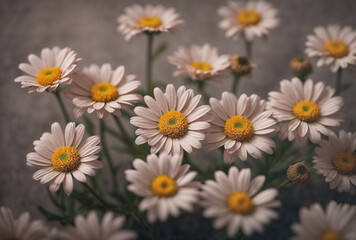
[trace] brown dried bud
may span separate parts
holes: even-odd
[[[290,63],[290,71],[299,76],[305,76],[311,73],[312,71],[312,67],[311,63],[308,59],[304,58],[293,58]]]
[[[302,184],[308,181],[310,177],[310,171],[304,162],[299,162],[297,163],[292,165],[288,168],[287,172],[287,176],[290,181],[294,184],[297,185]]]
[[[233,72],[240,76],[242,76],[250,74],[253,68],[253,67],[248,58],[244,56],[240,55],[235,55],[230,58],[230,66]]]

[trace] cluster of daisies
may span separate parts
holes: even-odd
[[[64,94],[74,105],[73,115],[77,119],[88,113],[96,113],[97,118],[105,120],[110,115],[120,118],[123,110],[128,111],[133,109],[135,116],[130,117],[130,123],[137,128],[135,146],[145,144],[151,148],[146,160],[136,159],[132,162],[133,168],[125,171],[125,177],[128,183],[127,189],[140,198],[138,210],[146,213],[148,222],[165,221],[170,217],[177,217],[183,212],[193,212],[197,206],[203,207],[203,217],[213,218],[213,228],[220,229],[226,227],[227,235],[231,237],[242,231],[246,236],[263,232],[265,225],[279,217],[276,208],[282,205],[276,188],[264,188],[266,178],[262,175],[251,178],[251,169],[231,166],[227,172],[215,171],[214,180],[194,181],[199,173],[190,170],[190,165],[183,162],[183,157],[203,148],[203,142],[207,151],[222,149],[224,163],[231,164],[238,160],[261,159],[263,154],[273,154],[276,145],[275,136],[282,140],[295,141],[302,147],[309,141],[317,145],[312,163],[316,173],[323,175],[331,188],[341,192],[356,193],[356,133],[342,131],[336,136],[332,128],[340,125],[344,118],[340,110],[343,105],[343,98],[335,95],[335,90],[311,79],[296,78],[280,81],[280,91],[269,92],[267,102],[254,94],[236,96],[235,92],[223,92],[220,99],[212,98],[202,105],[202,96],[183,86],[176,88],[170,83],[164,91],[155,87],[152,95],[141,96],[138,92],[141,84],[134,75],[125,73],[124,65],[114,68],[109,64],[97,65],[93,64],[80,70],[78,66],[81,60],[71,48],[44,48],[39,56],[32,54],[28,56],[29,63],[20,64],[19,68],[27,74],[14,79],[31,92],[53,92],[58,95],[63,91],[61,85],[69,84],[69,90]],[[85,125],[68,122],[63,131],[59,123],[53,123],[50,132],[46,132],[34,143],[34,152],[27,154],[27,165],[39,168],[32,177],[44,184],[49,183],[49,191],[56,192],[62,186],[65,193],[69,195],[75,190],[73,178],[87,186],[87,176],[95,176],[95,169],[101,169],[105,164],[99,159],[100,137],[92,136],[84,139]],[[106,212],[103,216],[92,210],[87,216],[79,215],[75,218],[74,225],[61,232],[45,227],[42,221],[30,221],[28,213],[23,214],[15,221],[9,208],[0,208],[0,235],[8,239],[49,239],[58,235],[65,239],[135,239],[137,234],[129,230],[122,230],[125,220],[123,216],[115,216],[113,212]],[[219,55],[217,49],[207,44],[202,46],[192,45],[190,49],[182,47],[168,57],[168,62],[178,67],[173,76],[183,75],[194,81],[218,80],[230,70],[239,76],[248,75],[255,66],[244,56]],[[331,201],[324,209],[319,203],[300,210],[300,223],[292,225],[292,229],[296,235],[293,239],[356,239],[356,207]],[[223,19],[218,26],[226,31],[226,36],[251,42],[257,37],[266,36],[279,25],[278,12],[272,5],[263,1],[248,1],[247,3],[231,2],[217,11]],[[308,36],[306,54],[310,57],[320,57],[316,65],[331,64],[331,70],[335,72],[356,63],[356,32],[349,27],[331,26],[315,28],[315,35]],[[153,36],[159,33],[175,31],[183,22],[174,9],[167,9],[161,6],[134,6],[125,9],[125,14],[118,18],[119,25],[118,30],[124,34],[126,41],[141,33]],[[295,72],[307,74],[311,68],[304,59],[297,59],[293,64]],[[302,163],[289,170],[292,182],[298,182],[299,175],[308,171]],[[144,104],[134,107],[143,100]]]

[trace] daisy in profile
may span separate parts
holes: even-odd
[[[130,240],[136,238],[136,233],[132,231],[128,230],[121,230],[125,222],[125,217],[121,216],[115,218],[113,212],[107,212],[102,218],[101,224],[96,211],[92,211],[88,213],[87,217],[80,215],[76,216],[75,221],[75,226],[68,226],[66,231],[60,233],[61,239],[66,240],[94,240]]]
[[[179,14],[176,13],[175,9],[171,8],[167,9],[160,5],[154,6],[150,5],[142,6],[136,4],[132,6],[125,9],[125,13],[117,18],[119,25],[118,30],[124,35],[126,40],[130,40],[134,36],[146,32],[150,33],[171,32],[175,30],[177,26],[182,24],[184,21],[179,18]]]
[[[343,114],[340,113],[340,109],[343,105],[343,99],[340,97],[333,97],[334,91],[331,87],[324,87],[324,83],[320,82],[314,83],[310,78],[303,84],[300,79],[294,77],[291,81],[283,80],[280,82],[281,92],[270,92],[267,104],[267,109],[273,112],[273,115],[279,122],[284,123],[278,136],[282,139],[288,138],[289,142],[296,138],[299,145],[304,145],[309,138],[314,143],[319,143],[321,138],[321,134],[328,135],[332,132],[330,128],[334,126],[338,126],[343,119]]]
[[[339,25],[328,25],[327,27],[319,26],[314,29],[314,35],[307,36],[306,47],[305,53],[310,57],[318,57],[317,66],[319,67],[323,65],[331,65],[331,71],[336,72],[340,68],[345,69],[350,64],[356,64],[356,32],[352,28],[348,26],[344,27],[340,27]]]
[[[40,168],[33,176],[33,180],[39,180],[43,184],[49,182],[49,189],[53,192],[57,191],[63,182],[64,191],[69,195],[73,189],[73,183],[72,176],[81,182],[86,182],[86,175],[94,176],[95,172],[94,169],[102,168],[102,163],[97,160],[98,156],[95,155],[102,149],[98,145],[101,139],[97,136],[92,136],[83,141],[82,140],[85,131],[85,127],[81,124],[75,127],[75,123],[72,122],[67,124],[64,133],[58,122],[52,124],[51,129],[51,133],[45,132],[39,140],[34,141],[34,152],[27,154],[27,165]]]
[[[169,155],[166,153],[161,153],[158,158],[155,154],[147,155],[147,162],[140,159],[135,159],[133,163],[135,170],[131,169],[125,171],[126,179],[129,183],[128,190],[143,198],[139,205],[139,211],[148,211],[147,216],[149,222],[154,223],[158,218],[161,222],[166,221],[169,216],[178,217],[181,209],[188,212],[193,212],[193,204],[198,201],[199,190],[200,182],[192,181],[198,173],[194,172],[188,172],[190,165],[186,164],[182,165],[182,157],[179,155]]]
[[[100,67],[94,64],[89,67],[83,69],[83,74],[78,74],[75,80],[70,87],[70,91],[67,95],[72,101],[75,106],[74,113],[75,118],[79,118],[86,112],[91,113],[96,111],[98,118],[105,119],[109,114],[113,114],[117,116],[121,115],[121,109],[127,110],[135,103],[141,100],[141,96],[136,92],[140,85],[140,81],[137,81],[135,75],[130,75],[124,76],[125,69],[122,65],[113,70],[110,64],[105,64]]]
[[[0,207],[0,239],[7,240],[15,239],[24,240],[45,240],[52,239],[52,235],[50,230],[45,226],[41,220],[37,220],[33,221],[30,220],[30,214],[27,212],[23,213],[16,219],[14,219],[12,213],[10,209],[5,207]]]
[[[219,23],[219,27],[224,30],[226,30],[226,37],[232,37],[237,40],[242,35],[246,41],[251,42],[256,37],[261,37],[266,36],[273,30],[278,27],[279,23],[277,16],[278,11],[270,4],[264,1],[253,1],[241,2],[229,1],[228,6],[224,6],[218,9],[218,14],[224,19]]]
[[[201,95],[194,96],[193,90],[187,90],[183,85],[176,91],[173,85],[169,84],[166,88],[165,94],[158,88],[154,88],[154,95],[155,99],[149,96],[145,96],[144,100],[148,107],[146,108],[139,106],[133,110],[138,115],[131,118],[130,123],[138,128],[135,132],[138,136],[135,143],[139,145],[147,142],[151,147],[151,153],[164,152],[183,155],[183,150],[191,154],[194,150],[201,148],[201,141],[205,139],[205,132],[209,125],[210,118],[206,115],[210,110],[209,106],[199,104]]]
[[[292,229],[295,234],[296,235],[290,239],[293,240],[352,240],[356,239],[356,227],[355,229],[356,221],[356,206],[347,204],[338,204],[334,201],[330,201],[326,207],[325,211],[319,203],[312,204],[310,208],[303,207],[299,212],[300,223],[295,223],[292,225]]]
[[[227,92],[223,92],[221,101],[214,98],[210,98],[210,103],[212,110],[213,119],[206,138],[207,148],[209,151],[224,146],[224,161],[227,163],[231,163],[235,160],[237,156],[244,161],[247,159],[247,152],[253,157],[256,158],[261,158],[261,151],[262,151],[272,155],[275,142],[268,136],[278,130],[277,122],[272,117],[272,112],[265,111],[265,101],[260,99],[257,95],[254,94],[249,97],[243,94],[237,99],[235,95]]]
[[[47,90],[51,92],[56,90],[60,84],[70,84],[72,81],[73,74],[78,70],[77,66],[81,60],[73,50],[66,48],[61,49],[57,47],[51,49],[47,48],[42,49],[40,57],[34,54],[31,54],[27,57],[30,64],[26,63],[21,63],[18,68],[28,75],[23,75],[15,79],[15,82],[21,82],[22,88],[30,87],[28,91],[30,93],[35,91],[40,92]]]
[[[183,75],[189,76],[192,80],[203,80],[211,78],[219,81],[218,77],[223,74],[230,64],[229,59],[229,55],[218,55],[217,48],[212,47],[208,44],[202,45],[204,46],[192,45],[190,49],[180,47],[173,55],[168,57],[169,62],[177,67],[178,70],[174,73],[174,76]]]
[[[211,180],[207,180],[202,187],[201,195],[203,199],[202,205],[205,209],[203,215],[208,218],[215,218],[213,225],[215,229],[220,229],[227,225],[227,235],[231,237],[237,234],[240,228],[245,235],[250,236],[255,232],[262,233],[264,229],[263,225],[267,224],[273,219],[279,218],[277,212],[272,209],[281,205],[280,201],[275,199],[278,193],[277,189],[271,188],[259,192],[265,181],[265,176],[259,175],[251,181],[251,173],[250,169],[243,169],[240,171],[235,167],[231,167],[227,175],[221,171],[214,172],[216,181]]]
[[[342,130],[339,132],[339,136],[333,133],[329,136],[328,140],[323,140],[318,144],[321,146],[315,149],[317,156],[314,156],[313,167],[318,174],[322,174],[325,178],[326,182],[330,183],[330,189],[336,189],[340,192],[346,192],[355,193],[356,181],[356,132],[352,133],[350,132],[346,133],[346,132]]]

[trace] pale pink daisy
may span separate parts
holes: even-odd
[[[345,131],[341,130],[338,137],[335,133],[330,134],[328,140],[321,140],[320,146],[315,149],[317,156],[314,156],[313,167],[318,174],[322,174],[325,178],[326,182],[330,183],[330,189],[336,189],[340,192],[346,192],[355,193],[356,181],[356,132],[352,133],[350,132],[346,133]]]
[[[119,24],[118,30],[124,35],[127,41],[131,39],[134,36],[145,32],[150,33],[171,32],[175,30],[177,26],[182,24],[184,21],[180,19],[180,17],[173,8],[165,8],[160,5],[154,6],[150,5],[142,6],[136,4],[132,6],[125,8],[125,14],[121,15],[117,20]]]
[[[224,74],[226,69],[230,66],[229,55],[218,55],[217,48],[212,47],[208,44],[202,45],[204,46],[192,45],[190,49],[185,48],[181,47],[172,55],[168,57],[169,62],[177,67],[178,70],[174,72],[174,76],[183,75],[189,76],[192,80],[203,80],[213,78],[211,79],[219,80],[218,77]]]
[[[247,159],[247,152],[254,158],[261,158],[261,151],[262,151],[272,155],[275,144],[269,135],[276,132],[278,129],[277,123],[272,117],[272,112],[268,111],[265,111],[265,101],[260,99],[260,97],[254,94],[249,97],[243,94],[237,99],[233,93],[223,92],[221,101],[214,98],[210,98],[210,104],[212,109],[211,113],[213,117],[206,139],[208,150],[214,150],[224,145],[224,161],[227,163],[231,163],[235,160],[237,156],[244,161]]]
[[[72,174],[79,182],[86,182],[86,175],[94,176],[95,172],[94,169],[102,168],[102,163],[96,159],[98,159],[97,153],[102,149],[98,145],[101,139],[97,136],[92,136],[83,141],[82,140],[86,128],[81,124],[75,127],[75,123],[72,122],[67,124],[64,133],[58,122],[52,124],[51,129],[51,133],[47,132],[43,134],[39,140],[34,141],[34,152],[27,154],[27,165],[40,168],[33,176],[33,180],[40,180],[41,184],[49,183],[49,189],[53,192],[57,191],[63,182],[64,191],[69,195],[73,189],[73,185]]]
[[[267,109],[273,112],[273,116],[280,122],[283,124],[279,136],[282,140],[288,138],[289,142],[296,138],[299,145],[304,145],[309,138],[314,143],[320,142],[321,134],[328,135],[332,132],[330,128],[334,126],[338,126],[343,119],[343,114],[339,111],[343,105],[343,99],[340,97],[333,97],[334,93],[334,89],[327,87],[321,82],[314,83],[310,78],[303,84],[300,79],[294,77],[291,81],[283,80],[280,82],[281,92],[269,92],[269,98],[267,104]]]
[[[161,222],[166,221],[169,216],[178,217],[180,214],[180,209],[191,213],[194,209],[193,204],[198,201],[199,189],[200,183],[193,180],[197,174],[196,172],[188,172],[190,165],[186,164],[182,165],[182,156],[177,154],[172,156],[165,153],[161,153],[158,158],[155,154],[147,155],[147,162],[140,159],[135,159],[133,163],[135,170],[131,169],[125,171],[126,179],[130,184],[128,186],[128,190],[143,198],[139,205],[139,211],[147,211],[147,217],[150,223],[154,223],[158,218]]]
[[[57,47],[53,47],[52,49],[46,48],[42,49],[40,57],[34,54],[31,54],[27,57],[30,64],[24,63],[19,64],[19,69],[29,75],[23,75],[15,79],[15,82],[21,82],[22,88],[29,87],[28,93],[30,93],[35,91],[40,92],[47,90],[51,92],[56,90],[60,84],[69,84],[72,82],[73,74],[78,70],[77,66],[81,60],[74,51],[69,48],[65,48],[61,49]]]
[[[183,154],[183,150],[189,153],[193,153],[194,149],[201,148],[201,141],[205,139],[205,132],[209,125],[210,118],[207,114],[211,108],[206,105],[199,105],[201,95],[194,96],[194,92],[190,89],[187,90],[183,85],[176,91],[173,85],[169,83],[164,94],[159,88],[154,88],[154,95],[155,99],[149,96],[145,96],[144,100],[148,107],[146,108],[139,106],[133,110],[138,115],[131,118],[130,123],[135,126],[140,127],[135,131],[138,136],[135,143],[139,145],[147,142],[151,147],[151,153],[164,152],[175,154]]]
[[[220,7],[218,10],[218,14],[224,19],[219,23],[219,27],[224,30],[226,30],[226,37],[232,37],[237,40],[242,35],[246,41],[252,41],[256,37],[261,37],[266,36],[273,30],[278,27],[280,21],[277,17],[278,12],[271,4],[264,1],[253,1],[241,2],[229,1],[227,6]]]
[[[281,202],[275,199],[278,194],[278,189],[270,188],[260,191],[265,181],[265,176],[260,175],[251,180],[251,173],[250,169],[243,169],[240,171],[235,167],[231,167],[227,175],[221,171],[215,171],[215,177],[216,181],[211,180],[207,180],[202,187],[201,195],[203,199],[201,204],[205,208],[203,215],[208,218],[215,218],[213,225],[215,229],[220,229],[227,225],[227,235],[230,237],[234,236],[241,229],[246,236],[250,236],[255,232],[262,233],[264,229],[264,225],[268,224],[273,219],[278,218],[278,214],[273,208],[281,206]]]
[[[104,213],[101,223],[98,216],[95,211],[90,211],[86,218],[82,215],[76,216],[75,221],[75,226],[68,226],[65,232],[60,232],[61,239],[66,240],[130,240],[135,239],[137,235],[135,232],[128,230],[121,230],[125,222],[125,217],[122,216],[114,217],[114,214],[111,212]]]
[[[309,208],[303,207],[299,212],[300,223],[294,223],[292,226],[292,230],[296,235],[289,239],[294,240],[356,240],[356,206],[347,204],[338,204],[334,201],[332,201],[327,204],[325,211],[319,203],[312,204]]]
[[[128,109],[143,98],[136,92],[140,85],[140,81],[137,81],[135,75],[130,75],[124,76],[125,69],[122,65],[113,70],[110,64],[105,64],[100,67],[94,64],[90,65],[92,66],[83,69],[83,74],[78,74],[70,87],[70,91],[67,95],[72,101],[75,106],[74,113],[75,118],[79,118],[86,112],[91,113],[96,111],[98,118],[105,119],[109,114],[113,114],[117,116],[121,115],[121,109],[130,110]]]
[[[319,67],[323,65],[331,65],[331,71],[334,72],[341,68],[343,69],[347,68],[349,64],[356,65],[356,32],[352,28],[348,26],[344,27],[337,25],[328,25],[327,27],[319,26],[314,29],[314,35],[307,35],[306,48],[305,53],[310,57],[318,57],[317,66]]]

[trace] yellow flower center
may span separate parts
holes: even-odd
[[[191,65],[194,69],[204,71],[202,72],[210,71],[212,70],[212,66],[208,63],[206,62],[194,61],[196,62],[192,62]]]
[[[169,111],[163,114],[160,118],[158,122],[158,128],[161,133],[165,136],[172,138],[180,138],[184,136],[188,131],[188,122],[186,116],[180,112],[175,110],[169,110]]]
[[[252,212],[254,208],[253,202],[250,197],[249,195],[244,192],[238,192],[238,191],[231,194],[228,199],[228,206],[231,211],[242,214],[248,214]]]
[[[224,131],[227,136],[231,139],[237,141],[242,142],[250,140],[253,135],[253,128],[251,123],[250,120],[240,115],[237,115],[232,117],[227,120],[224,126]]]
[[[46,68],[40,71],[39,72],[36,78],[37,83],[43,86],[47,86],[53,84],[53,82],[54,82],[60,79],[62,74],[62,70],[60,68],[56,67],[48,67],[50,68]]]
[[[140,18],[138,22],[141,26],[146,27],[156,28],[160,26],[161,24],[162,26],[162,22],[160,18],[153,16],[145,16],[141,18]]]
[[[343,240],[344,238],[338,233],[334,231],[330,230],[327,230],[323,232],[319,239],[322,240]]]
[[[335,40],[329,40],[324,46],[325,52],[326,50],[329,54],[330,55],[335,58],[341,58],[347,56],[349,52],[349,48],[343,41]]]
[[[356,156],[355,156],[348,152],[341,152],[337,154],[332,158],[332,162],[337,170],[343,174],[346,175],[355,174],[356,172]]]
[[[98,83],[93,86],[91,90],[91,97],[94,101],[99,102],[108,102],[116,100],[118,97],[119,96],[117,87],[116,87],[110,83],[106,82],[102,83]]]
[[[261,18],[260,14],[257,11],[253,10],[241,10],[237,15],[237,19],[240,24],[244,26],[256,25],[257,24],[260,22]]]
[[[70,172],[77,169],[79,167],[80,163],[80,157],[75,147],[64,146],[59,148],[53,153],[52,158],[52,163],[55,170],[61,172]]]
[[[319,107],[315,102],[307,100],[300,100],[302,101],[298,101],[293,108],[293,113],[296,118],[302,121],[309,122],[315,121],[319,116]]]
[[[151,186],[152,190],[156,195],[161,196],[171,196],[175,194],[177,190],[176,183],[172,178],[166,175],[159,175],[152,181]]]

